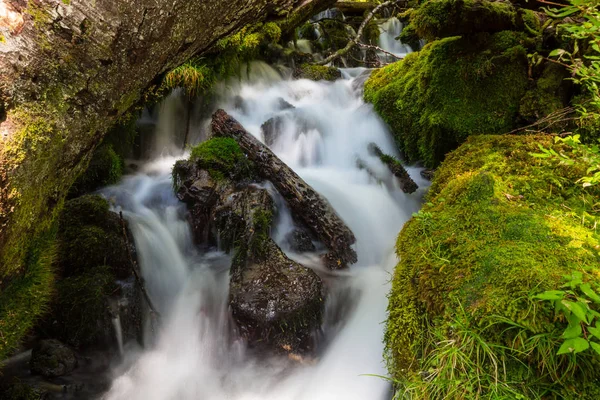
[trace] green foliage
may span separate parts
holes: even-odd
[[[260,55],[260,51],[270,44],[277,43],[281,37],[281,30],[277,24],[271,23],[260,23],[246,26],[236,33],[218,41],[208,57],[194,58],[167,73],[163,80],[162,89],[172,89],[176,87],[183,87],[190,98],[211,91],[218,80],[223,80],[232,76],[238,75],[243,64],[255,59]]]
[[[583,274],[579,271],[574,271],[570,276],[566,276],[567,283],[561,287],[565,290],[554,290],[546,291],[533,297],[535,299],[551,302],[558,317],[569,324],[562,334],[564,340],[559,349],[557,354],[577,354],[589,349],[600,355],[600,312],[600,298],[597,284],[594,289],[589,282],[584,282]]]
[[[231,138],[216,137],[203,142],[192,148],[190,160],[196,163],[200,168],[208,170],[213,179],[221,180],[226,177],[233,178],[242,178],[249,175],[251,170],[250,163],[235,140]]]
[[[598,393],[598,358],[590,351],[574,355],[558,355],[567,323],[556,316],[553,308],[532,298],[531,294],[553,290],[562,284],[564,276],[577,271],[586,271],[591,287],[599,286],[600,237],[596,229],[600,216],[597,203],[600,192],[597,186],[584,188],[574,182],[590,166],[579,158],[570,165],[553,158],[532,158],[530,153],[537,151],[539,144],[572,155],[570,148],[562,143],[553,144],[548,136],[472,136],[445,160],[437,173],[424,208],[405,225],[397,241],[397,251],[400,261],[394,274],[385,339],[390,370],[397,383],[399,396],[418,399],[535,398],[592,398]]]
[[[582,85],[591,97],[589,106],[593,107],[593,115],[589,115],[590,111],[584,105],[580,105],[579,111],[583,118],[590,116],[594,118],[600,118],[597,111],[600,107],[600,11],[597,0],[571,0],[569,5],[559,9],[555,8],[546,11],[551,17],[561,20],[570,17],[559,25],[559,30],[563,32],[572,43],[572,49],[556,49],[550,53],[550,57],[555,57],[559,61],[567,64],[573,75],[573,82]],[[572,18],[579,18],[584,19],[582,23]]]
[[[208,65],[204,64],[202,58],[190,60],[184,64],[170,71],[164,78],[164,85],[170,89],[181,87],[185,89],[189,97],[194,97],[213,86],[215,79],[212,69]]]
[[[530,44],[525,34],[505,31],[493,34],[478,34],[469,38],[451,37],[429,43],[420,52],[409,54],[404,60],[375,71],[365,85],[365,99],[374,104],[376,110],[391,127],[396,141],[410,163],[422,159],[428,167],[435,167],[440,163],[446,153],[455,148],[469,136],[476,134],[498,134],[507,132],[514,128],[521,100],[528,84],[526,51],[524,47]]]
[[[597,145],[586,145],[581,143],[580,136],[576,134],[563,138],[559,137],[555,137],[555,143],[563,143],[569,146],[569,152],[560,152],[540,146],[541,153],[532,153],[532,156],[539,158],[552,158],[560,160],[560,162],[566,165],[573,165],[579,162],[583,162],[590,166],[586,170],[586,176],[580,178],[576,181],[583,184],[583,188],[600,184],[600,147]]]

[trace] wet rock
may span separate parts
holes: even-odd
[[[378,158],[385,164],[398,180],[398,181],[403,192],[408,193],[413,193],[418,189],[418,185],[414,181],[403,166],[398,160],[393,157],[383,153],[381,149],[374,143],[370,143],[368,148],[370,153]]]
[[[309,234],[305,231],[301,229],[295,229],[289,233],[286,239],[289,244],[291,250],[297,252],[313,252],[317,250]]]
[[[316,81],[322,81],[320,80],[330,81],[334,81],[342,77],[340,70],[338,68],[308,64],[304,64],[294,70],[293,75],[294,79],[308,79]]]
[[[435,174],[435,170],[431,169],[423,169],[425,170],[421,170],[420,173],[421,177],[425,179],[430,181],[433,180],[434,174]]]
[[[278,107],[281,111],[282,110],[294,109],[295,107],[284,99],[280,97],[279,97],[277,101],[278,101]]]
[[[270,119],[263,123],[261,127],[261,131],[264,143],[268,146],[271,147],[276,141],[284,124],[283,118],[281,116],[277,116]]]
[[[57,340],[50,339],[41,341],[33,348],[30,362],[30,366],[32,373],[36,373],[48,378],[52,378],[61,376],[68,375],[78,366],[77,358],[73,350]]]
[[[216,217],[221,237],[238,236],[239,240],[231,270],[230,287],[230,303],[234,319],[237,323],[242,334],[251,345],[280,351],[295,352],[306,352],[312,349],[311,335],[320,325],[323,309],[323,291],[321,279],[311,270],[289,259],[269,236],[272,221],[273,209],[273,201],[265,189],[249,188],[229,196],[230,201],[221,208]]]
[[[333,209],[330,204],[308,185],[303,180],[264,145],[248,132],[234,119],[222,110],[218,110],[213,116],[211,126],[213,133],[216,137],[234,138],[251,162],[255,164],[256,172],[261,178],[269,180],[286,201],[292,215],[304,224],[327,247],[329,251],[323,258],[326,265],[332,269],[339,269],[357,261],[356,251],[351,247],[355,241],[354,235]]]
[[[248,109],[247,110],[247,105],[243,97],[239,95],[236,95],[234,99],[234,107],[235,109],[240,111],[243,113],[247,113]]]

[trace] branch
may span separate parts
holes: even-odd
[[[400,60],[403,58],[385,50],[378,46],[365,44],[361,43],[357,43],[358,46],[367,48],[371,48],[383,53],[387,55],[397,59]]]
[[[132,255],[130,249],[130,245],[125,222],[122,212],[119,212],[123,233],[128,251],[129,260],[131,265],[132,270],[136,280],[142,292],[150,310],[151,314],[155,315],[158,318],[160,318],[160,313],[156,310],[150,297],[145,288],[143,279],[138,271],[137,264]]]
[[[348,43],[344,48],[337,51],[333,54],[321,61],[315,64],[318,65],[326,65],[330,63],[340,57],[346,54],[351,50],[357,45],[359,45],[362,35],[363,31],[367,25],[376,14],[383,8],[392,5],[394,5],[405,0],[391,0],[383,3],[374,8],[368,15],[362,23],[359,28],[355,37],[351,40]]]

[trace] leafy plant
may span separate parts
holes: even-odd
[[[564,277],[569,281],[559,290],[550,290],[532,297],[536,299],[553,303],[556,315],[569,324],[562,334],[563,341],[557,354],[576,354],[590,349],[600,355],[600,313],[596,310],[600,309],[600,295],[597,294],[598,288],[593,288],[590,283],[584,282],[582,273],[576,271],[570,276]]]

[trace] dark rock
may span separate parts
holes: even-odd
[[[430,181],[433,180],[434,174],[435,174],[435,170],[431,169],[423,169],[425,170],[421,170],[420,173],[421,177],[425,179]]]
[[[406,170],[403,166],[398,160],[393,157],[383,153],[381,149],[374,143],[370,143],[368,148],[370,153],[378,158],[387,166],[397,179],[403,192],[408,193],[413,193],[418,189],[418,185],[412,179]]]
[[[265,144],[270,147],[275,143],[284,124],[283,118],[281,116],[277,116],[270,119],[263,123],[261,127],[261,131],[263,138]]]
[[[37,388],[31,386],[17,378],[13,378],[0,384],[0,400],[42,400],[47,398],[45,393]]]
[[[278,101],[278,107],[281,111],[282,110],[294,109],[295,107],[284,99],[280,97],[279,97],[277,101]]]
[[[305,231],[301,229],[295,229],[289,233],[286,239],[289,244],[291,250],[297,252],[313,252],[317,250],[309,234]]]
[[[311,270],[289,259],[285,255],[269,236],[273,211],[273,201],[265,189],[249,188],[229,196],[229,201],[220,208],[216,215],[221,237],[238,237],[241,244],[237,247],[231,270],[230,287],[230,302],[233,316],[243,335],[251,345],[273,349],[295,352],[306,352],[312,348],[310,336],[320,325],[324,305],[321,279]]]
[[[76,368],[78,363],[77,358],[73,350],[57,340],[50,339],[41,341],[33,348],[30,362],[30,366],[32,373],[36,373],[48,378],[52,378],[61,376],[68,375]]]
[[[236,110],[240,110],[242,113],[246,114],[248,110],[247,109],[247,105],[243,97],[239,95],[236,95],[234,99],[234,107]]]

